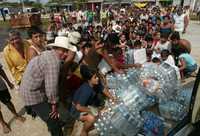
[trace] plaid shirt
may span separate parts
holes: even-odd
[[[45,101],[51,102],[52,101],[58,102],[58,83],[60,67],[60,61],[56,54],[57,53],[53,50],[49,51],[45,51],[40,55],[33,58],[29,63],[26,69],[21,82],[20,87],[20,91],[24,99],[25,103],[26,106],[38,104]]]

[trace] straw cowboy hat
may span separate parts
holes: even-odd
[[[70,32],[68,36],[69,38],[69,42],[75,45],[79,43],[81,38],[81,34],[78,32],[71,32],[71,34]]]
[[[69,43],[69,39],[66,37],[62,36],[58,36],[55,38],[55,42],[47,45],[51,47],[56,47],[63,48],[69,50],[73,51],[71,52],[76,52],[77,50],[76,46],[74,46]]]

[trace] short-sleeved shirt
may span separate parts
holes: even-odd
[[[96,97],[97,93],[102,93],[104,88],[102,84],[101,83],[101,82],[97,85],[93,87],[92,87],[86,82],[82,84],[78,90],[77,89],[73,97],[73,103],[75,104],[79,103],[82,107],[83,106],[93,105],[96,100]]]
[[[184,53],[180,55],[179,58],[180,59],[181,58],[185,60],[186,66],[186,70],[188,67],[188,69],[194,66],[195,64],[196,66],[196,61],[193,59],[191,55],[187,53]]]
[[[2,77],[1,76],[0,74],[0,92],[2,90],[6,90],[7,88],[7,87]],[[0,62],[0,69],[2,69],[2,64]]]
[[[156,46],[155,45],[155,49],[160,49],[160,51],[165,50],[167,50],[171,52],[171,46],[169,41],[166,42],[162,44],[161,42],[158,42]]]
[[[48,50],[43,52],[39,55],[33,58],[29,63],[24,73],[21,84],[20,85],[20,91],[24,99],[26,107],[27,106],[38,104],[47,101],[49,102],[54,101],[58,101],[58,84],[61,62],[57,56],[57,55],[54,49],[49,51]]]
[[[93,98],[95,97],[95,93],[93,89],[88,83],[84,83],[75,93],[73,98],[73,102],[76,104],[78,103],[82,106],[87,106],[91,104],[92,104]]]
[[[94,87],[92,88],[87,82],[83,84],[82,84],[78,90],[77,89],[73,97],[73,102],[72,106],[70,110],[71,115],[75,118],[79,118],[80,116],[80,112],[76,109],[74,104],[80,104],[82,106],[86,106],[95,104],[96,101],[98,101],[96,95],[97,97],[97,93],[95,92],[99,92],[103,91],[103,87],[104,88],[102,84],[101,83]]]

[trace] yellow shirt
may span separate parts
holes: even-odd
[[[80,67],[79,65],[73,73],[75,75],[82,79],[82,76],[80,72]]]
[[[29,44],[27,42],[23,42],[24,48],[24,54],[25,58],[24,59],[21,55],[12,45],[8,44],[7,45],[4,49],[3,53],[4,55],[4,57],[9,69],[17,84],[19,84],[21,80],[22,76],[22,75],[24,72],[27,65],[28,59],[27,61],[28,57],[28,52]]]

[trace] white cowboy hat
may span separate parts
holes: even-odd
[[[73,32],[69,33],[69,37],[68,35],[69,39],[69,42],[76,45],[77,44],[79,43],[81,38],[81,34],[78,32]]]
[[[67,37],[61,36],[57,36],[55,39],[54,43],[48,44],[48,46],[57,47],[63,48],[69,50],[73,51],[71,52],[76,52],[77,50],[76,46],[74,46],[69,43],[69,39]]]

